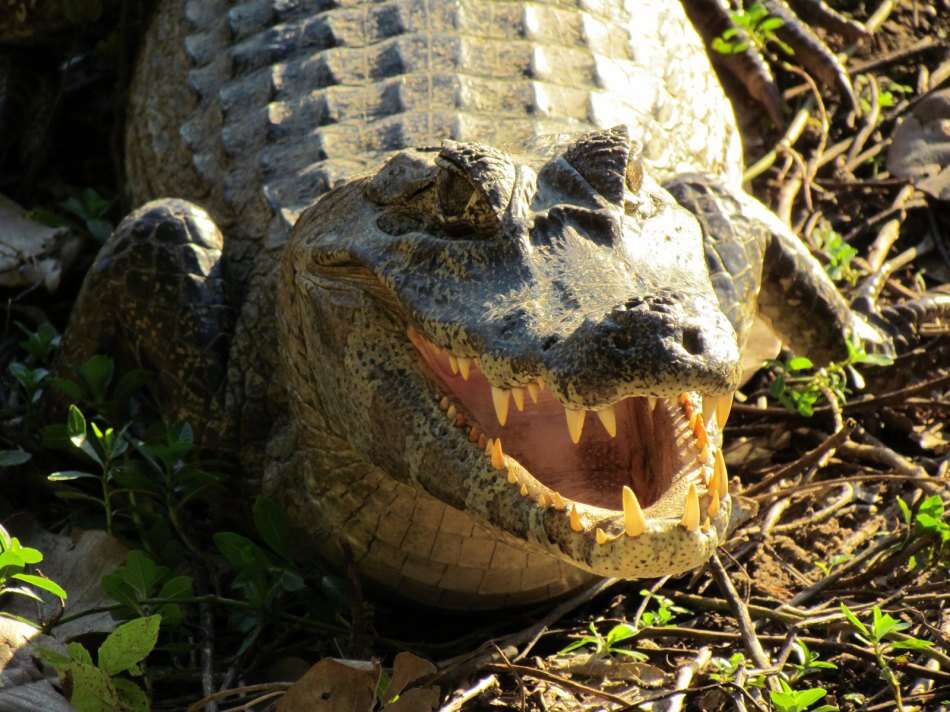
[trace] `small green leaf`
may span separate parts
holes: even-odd
[[[898,497],[897,502],[903,519],[906,525],[910,525],[912,521],[913,517],[912,512],[908,504],[900,497]]]
[[[869,630],[844,603],[840,603],[839,606],[841,612],[851,624],[852,626],[866,637],[870,639],[871,635]]]
[[[54,472],[47,476],[47,479],[52,482],[58,482],[75,480],[80,479],[87,479],[100,480],[99,476],[87,472],[72,470]]]
[[[268,563],[265,553],[251,540],[241,535],[231,532],[218,532],[213,535],[213,541],[221,553],[237,572],[252,572],[263,571]]]
[[[32,454],[21,449],[14,450],[0,450],[0,467],[14,467],[26,463],[32,458]]]
[[[82,441],[84,441],[86,436],[86,421],[81,411],[74,405],[70,405],[67,418],[67,431],[70,439],[76,447],[80,447]]]
[[[800,356],[790,358],[787,365],[789,370],[795,372],[814,368],[813,367],[813,362],[805,356]]]
[[[18,573],[12,576],[12,578],[23,581],[52,594],[64,601],[67,597],[66,591],[61,587],[50,579],[40,576],[30,574]]]
[[[615,626],[609,631],[606,638],[608,647],[611,647],[615,644],[623,640],[627,639],[636,635],[637,629],[629,624],[623,623]]]
[[[67,645],[67,650],[70,660],[83,664],[94,665],[93,660],[88,650],[81,644],[77,642],[72,642]]]
[[[118,695],[107,673],[95,666],[77,663],[71,663],[65,671],[72,680],[72,693],[69,699],[70,703],[80,712],[115,712],[120,709]]]
[[[883,613],[878,606],[874,606],[872,610],[872,634],[878,640],[884,639],[888,634],[908,628],[910,624],[900,621],[886,613]]]
[[[150,712],[150,702],[147,693],[137,684],[133,681],[121,678],[115,678],[112,681],[117,693],[123,712]]]
[[[100,647],[98,653],[98,666],[109,675],[114,675],[129,669],[141,662],[151,653],[157,641],[161,620],[160,614],[132,620],[118,626],[106,639]]]
[[[291,546],[289,525],[283,508],[272,499],[262,495],[256,498],[253,511],[255,527],[257,532],[267,545],[271,547],[276,553],[288,560],[291,558]]]
[[[932,641],[915,638],[909,638],[907,639],[890,643],[890,647],[895,650],[923,650],[932,648],[933,644]]]

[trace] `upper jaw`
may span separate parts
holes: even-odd
[[[636,486],[617,486],[610,502],[591,502],[585,495],[572,496],[540,472],[532,472],[511,452],[519,449],[511,439],[511,422],[541,407],[534,401],[554,398],[536,381],[508,388],[485,381],[476,359],[451,354],[410,326],[407,333],[420,357],[421,369],[432,384],[440,414],[453,426],[449,436],[475,453],[473,471],[464,477],[465,507],[500,528],[543,547],[576,566],[598,575],[634,578],[678,573],[703,564],[724,538],[731,510],[727,473],[719,446],[732,395],[706,398],[696,392],[683,392],[676,398],[651,399],[656,413],[664,412],[684,459],[665,490],[650,501],[636,495]],[[618,426],[609,415],[624,403],[596,409],[565,408],[562,422],[565,438],[578,441],[586,437],[607,438]],[[452,388],[477,381],[490,390],[491,416],[486,415],[483,407],[465,402]],[[651,402],[644,399],[641,408]]]

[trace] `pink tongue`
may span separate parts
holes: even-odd
[[[580,443],[571,443],[563,405],[546,389],[541,390],[538,404],[534,403],[525,389],[525,410],[520,413],[511,397],[505,427],[499,424],[492,401],[490,384],[479,369],[472,365],[467,382],[460,374],[453,374],[446,358],[433,355],[428,348],[418,349],[429,367],[443,384],[445,390],[488,438],[501,438],[504,452],[513,457],[537,479],[566,497],[583,503],[620,510],[622,485],[632,485],[646,507],[658,496],[645,477],[633,477],[633,471],[642,472],[642,450],[630,447],[637,434],[631,399],[625,400],[616,407],[618,435],[612,439],[593,412],[587,413]]]

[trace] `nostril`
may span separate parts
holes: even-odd
[[[689,353],[693,355],[698,355],[704,352],[704,341],[700,329],[692,327],[684,329],[682,341],[684,349]]]

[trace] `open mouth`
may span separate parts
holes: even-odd
[[[478,359],[456,355],[438,346],[410,327],[407,333],[440,391],[440,407],[455,427],[464,428],[473,447],[481,448],[495,470],[506,471],[507,480],[539,505],[563,511],[573,532],[594,530],[599,545],[623,535],[637,536],[663,521],[673,519],[689,531],[708,528],[710,519],[715,519],[728,492],[727,473],[718,443],[732,404],[732,396],[707,396],[687,391],[674,398],[631,396],[598,409],[565,408],[539,377],[520,386],[501,387],[490,382],[479,367]]]

